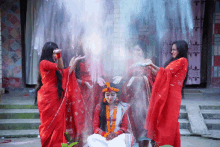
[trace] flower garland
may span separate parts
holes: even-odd
[[[111,83],[107,82],[106,83],[107,88],[103,89],[102,92],[108,92],[106,91],[111,92],[112,91],[119,92],[119,89],[111,87],[110,88],[110,84]]]
[[[111,132],[114,132],[115,128],[116,117],[117,111],[117,106],[114,106],[113,118],[112,121],[113,121],[112,124],[112,129],[110,126],[110,116],[109,105],[106,105],[106,112],[107,126],[107,131],[109,132],[105,133],[104,137],[106,138]]]

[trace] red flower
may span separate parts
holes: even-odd
[[[110,92],[111,92],[111,87],[107,87],[107,91]]]

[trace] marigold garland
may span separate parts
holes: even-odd
[[[115,128],[116,117],[117,111],[117,106],[114,106],[114,109],[112,123],[112,129],[110,126],[110,114],[109,105],[106,105],[106,114],[107,126],[107,130],[108,132],[104,135],[105,139],[111,132],[114,132]]]

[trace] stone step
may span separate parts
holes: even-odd
[[[186,119],[180,119],[178,120],[179,124],[179,128],[182,129],[189,129],[190,128],[190,124],[188,120]]]
[[[38,128],[40,124],[40,119],[0,119],[0,130],[13,130],[30,129],[38,129]],[[189,129],[189,125],[190,125],[188,120],[186,119],[179,119],[180,127],[180,129]]]
[[[180,109],[179,118],[180,119],[188,119],[188,117],[187,113],[185,109]]]
[[[38,106],[36,105],[6,105],[0,104],[0,109],[38,109]]]
[[[199,106],[201,110],[220,110],[220,106],[210,105],[201,105]]]
[[[0,109],[38,109],[38,106],[36,105],[14,105],[0,104]],[[187,107],[185,105],[181,105],[181,109],[185,109]],[[220,105],[219,108],[220,110]]]
[[[209,130],[210,134],[211,135],[203,135],[203,137],[205,137],[213,139],[220,139],[220,130]]]
[[[180,129],[180,132],[181,136],[188,136],[192,135],[190,131],[187,129]]]
[[[29,130],[1,130],[0,133],[0,137],[10,138],[14,138],[27,137],[38,137],[39,133],[39,130],[37,129],[31,129]]]
[[[186,105],[181,105],[180,110],[182,109],[186,110]]]
[[[220,110],[201,110],[202,116],[203,114],[204,119],[220,119]]]
[[[197,89],[184,88],[183,90],[184,94],[187,93],[188,95],[188,93],[192,94],[196,93],[197,94],[202,93],[201,90]]]
[[[30,129],[28,130],[1,130],[0,133],[0,137],[10,138],[14,138],[27,137],[38,137],[39,133],[39,130],[37,129]],[[181,136],[187,136],[191,135],[190,131],[186,129],[180,129],[180,132]]]
[[[205,119],[204,122],[205,120],[205,124],[206,124],[208,129],[211,130],[220,130],[220,119]]]
[[[0,109],[0,119],[39,119],[40,117],[39,118],[39,113],[38,109]]]
[[[25,129],[23,130],[28,129],[38,129],[40,124],[40,119],[0,119],[0,130],[21,130]]]

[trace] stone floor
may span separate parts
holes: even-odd
[[[216,140],[210,139],[199,137],[190,136],[186,137],[187,136],[182,136],[181,139],[181,146],[184,147],[219,147],[220,145],[220,140]],[[9,139],[0,139],[0,146],[3,147],[39,147],[41,146],[40,139],[38,138],[13,138]],[[7,143],[3,143],[1,142],[5,141],[7,140],[11,140],[11,142]],[[149,147],[151,147],[150,145]]]
[[[182,103],[183,105],[188,104],[209,105],[220,105],[220,88],[188,88],[184,90],[184,99],[182,99]],[[6,93],[2,95],[2,100],[1,98],[0,104],[7,104],[14,105],[12,104],[23,105],[29,105],[34,104],[34,101],[35,93],[33,88],[22,88],[20,89],[10,89],[9,93]]]
[[[201,89],[197,89],[193,88],[194,89],[185,89],[184,96],[185,97],[182,101],[182,105],[192,104],[197,105],[216,105],[220,106],[220,88],[212,88],[208,89],[208,88]],[[33,105],[34,103],[34,93],[33,88],[27,88],[23,89],[13,89],[8,92],[10,93],[3,94],[2,98],[0,101],[0,105]],[[181,146],[184,147],[220,147],[220,140],[215,140],[207,138],[202,137],[188,136],[182,136],[181,139]],[[11,138],[9,139],[0,139],[0,146],[3,147],[39,147],[41,146],[39,138]],[[7,143],[2,143],[2,142],[7,140],[11,140],[11,142]]]

